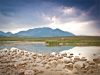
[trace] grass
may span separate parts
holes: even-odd
[[[80,40],[47,40],[46,43],[50,45],[66,45],[77,46],[75,45],[83,46],[87,46],[85,45],[92,46],[100,46],[100,40],[82,40],[78,39]]]
[[[100,46],[100,36],[63,36],[65,37],[61,36],[63,37],[42,37],[36,38],[22,37],[0,37],[0,44],[3,44],[7,42],[5,41],[15,41],[26,42],[24,41],[33,42],[46,42],[47,45],[51,46],[55,46],[59,45],[57,46],[62,45],[74,46],[78,46],[76,45],[81,46]]]

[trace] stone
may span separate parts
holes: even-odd
[[[60,59],[58,59],[57,62],[57,64],[62,64],[64,62]]]
[[[34,71],[32,70],[27,70],[23,73],[26,75],[34,75]]]
[[[18,72],[18,74],[24,74],[25,70],[24,69],[20,69]]]
[[[39,73],[39,70],[35,69],[34,70],[34,74],[32,75],[35,75]]]
[[[68,63],[70,64],[66,64],[64,68],[71,68],[69,69],[73,68],[73,63]]]
[[[100,72],[100,65],[99,63],[97,67],[98,69]]]
[[[70,53],[70,55],[75,55],[72,53]]]
[[[76,74],[79,74],[79,72],[77,71],[73,72]]]
[[[87,60],[86,57],[83,57],[79,60],[82,61],[86,61]]]
[[[81,66],[78,64],[76,64],[75,67],[77,70],[81,70]]]
[[[79,56],[75,56],[74,59],[76,61],[80,60],[80,57]]]
[[[26,61],[22,61],[18,64],[23,65],[27,64],[27,62]]]
[[[57,61],[56,63],[55,61],[51,63],[51,67],[56,67],[57,65]]]
[[[40,74],[45,72],[42,70],[39,71]]]
[[[51,66],[46,66],[46,69],[49,69],[50,67]]]
[[[45,64],[43,65],[47,64],[47,61],[43,60],[42,63],[43,64]]]
[[[89,62],[89,65],[95,65],[95,63],[93,62]]]
[[[100,63],[100,56],[99,56],[95,58],[92,60],[97,63]]]
[[[93,60],[94,62],[98,61],[98,58],[94,58]]]
[[[63,59],[62,59],[64,63],[70,63],[71,60],[69,59],[71,58],[63,57]]]
[[[12,51],[17,50],[18,50],[18,48],[12,47],[10,50]]]
[[[82,73],[86,73],[88,71],[84,69],[81,70]]]
[[[85,68],[86,64],[85,66],[85,63],[83,63],[81,68]]]
[[[88,74],[93,73],[93,70],[89,69],[87,72]]]

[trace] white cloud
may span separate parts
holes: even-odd
[[[61,9],[61,13],[62,11],[64,15],[72,15],[75,11],[75,9],[71,7],[72,8],[67,7],[63,7],[65,8]]]
[[[47,21],[47,20],[50,21],[51,21],[51,17],[49,17],[49,16],[44,14],[43,12],[42,14],[42,18]]]
[[[55,17],[54,17],[50,19],[49,20],[53,21],[48,25],[46,26],[50,27],[54,29],[57,28],[58,28],[62,30],[71,32],[75,34],[76,35],[100,35],[97,29],[95,28],[93,28],[93,26],[95,23],[95,21],[82,21],[84,22],[76,21],[72,21],[64,23],[61,22],[61,20]],[[49,16],[48,15],[48,17],[49,17]]]
[[[60,8],[54,10],[57,10],[57,14],[61,13],[61,12],[64,14],[57,16],[59,15],[52,16],[44,13],[42,14],[44,19],[46,20],[44,21],[49,21],[49,24],[48,22],[47,27],[49,27],[54,28],[52,29],[58,28],[62,30],[71,32],[77,35],[100,35],[99,32],[99,30],[95,27],[94,29],[93,27],[96,23],[96,22],[91,20],[87,20],[89,16],[84,12],[83,11],[72,7],[73,8],[63,7],[58,7]],[[72,15],[77,15],[73,17]]]
[[[18,15],[13,17],[5,16],[0,13],[0,23],[1,27],[0,25],[0,30],[8,32],[6,31],[10,31],[14,33],[18,32],[22,30],[26,30],[39,27],[50,27],[54,29],[57,28],[62,29],[62,30],[71,32],[77,35],[97,35],[99,34],[100,36],[99,31],[100,26],[98,29],[93,25],[97,24],[96,23],[96,22],[91,20],[91,19],[88,18],[91,16],[88,16],[88,12],[89,14],[93,8],[92,9],[92,6],[90,10],[86,12],[78,9],[74,7],[66,7],[62,6],[60,7],[56,7],[48,9],[48,11],[43,9],[44,10],[39,10],[39,12],[37,11],[34,12],[33,10],[30,10],[23,13],[23,11],[19,13],[17,13],[17,14]],[[10,15],[17,15],[14,13],[12,13],[11,11]],[[95,27],[94,29],[93,26]]]
[[[50,23],[52,23],[59,24],[60,22],[60,20],[55,16],[49,16],[43,13],[42,14],[42,18],[46,21],[50,21]]]

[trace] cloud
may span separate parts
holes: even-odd
[[[99,35],[100,37],[100,32],[98,28],[97,30],[96,26],[94,29],[93,25],[94,26],[93,24],[96,23],[91,21],[89,22],[81,22],[71,21],[73,22],[69,22],[64,24],[60,24],[56,25],[55,23],[51,23],[50,26],[51,27],[54,29],[57,28],[63,29],[62,30],[71,32],[77,35]]]
[[[100,33],[99,28],[100,28],[99,21],[93,20],[86,20],[88,21],[82,19],[87,19],[87,17],[89,17],[87,14],[83,15],[82,11],[81,14],[78,16],[71,18],[73,17],[68,17],[70,18],[66,17],[63,19],[60,15],[59,17],[57,16],[58,17],[54,16],[49,16],[45,14],[43,14],[45,20],[47,20],[51,22],[46,26],[53,28],[53,29],[58,28],[62,29],[62,30],[71,32],[77,35],[99,35],[100,37]],[[73,15],[77,13],[78,12],[74,12],[77,10],[74,9],[74,11]],[[69,19],[71,20],[68,21],[64,21],[68,19]]]
[[[72,7],[64,7],[64,6],[60,8],[60,11],[65,15],[72,15],[75,11],[76,10]]]
[[[100,23],[99,25],[100,19],[100,12],[99,8],[100,2],[97,0],[8,0],[2,0],[4,1],[0,1],[0,30],[5,31],[10,31],[14,32],[14,33],[22,30],[26,30],[32,28],[40,27],[44,27],[59,28],[66,31],[69,31],[77,35],[86,34],[87,32],[87,35],[99,35]]]

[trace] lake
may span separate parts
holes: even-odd
[[[0,45],[0,50],[4,49],[5,48],[9,49],[13,47],[23,50],[25,50],[31,52],[45,53],[58,52],[60,52],[66,50],[72,50],[76,49],[83,50],[92,50],[90,49],[98,50],[99,49],[100,51],[100,46],[55,46],[49,47],[43,44],[18,44],[20,45],[16,44],[18,45]]]
[[[40,44],[22,44],[24,45],[20,44],[22,45],[12,45],[14,46],[10,45],[2,45],[0,46],[0,50],[4,49],[5,48],[9,49],[13,47],[23,50],[28,50],[26,51],[32,52],[45,53],[55,52],[59,52],[64,50],[68,50],[74,48],[74,46],[58,46],[48,47],[44,45]]]

